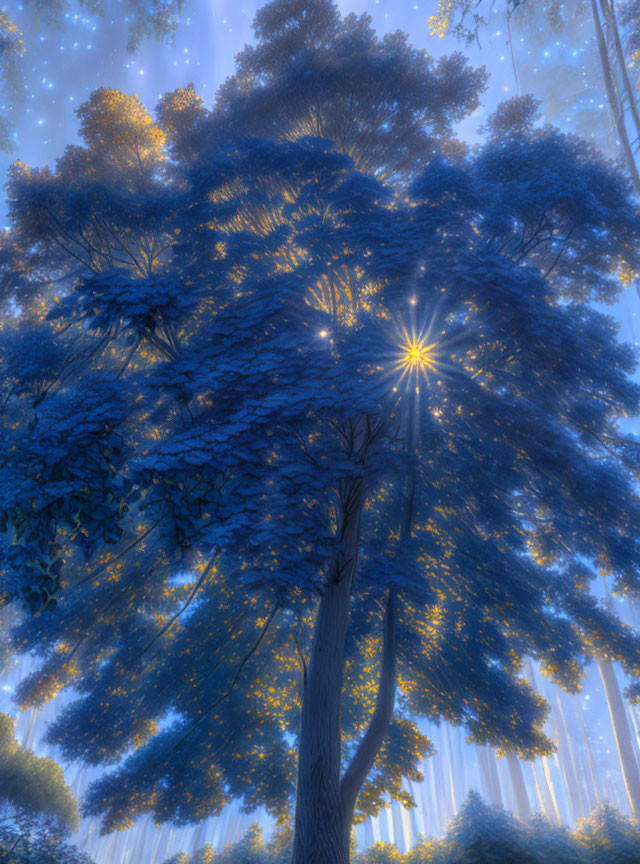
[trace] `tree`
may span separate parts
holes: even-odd
[[[277,864],[275,857],[269,855],[267,845],[263,841],[261,828],[257,825],[251,825],[242,840],[229,846],[220,854],[216,854],[211,846],[207,845],[190,856],[178,854],[164,864],[209,864],[213,862],[217,864]]]
[[[48,169],[32,171],[19,161],[11,167],[9,179],[9,205],[12,217],[20,227],[20,239],[26,250],[46,243],[49,269],[59,285],[63,278],[59,268],[62,262],[73,278],[125,267],[147,276],[154,272],[168,241],[162,228],[167,207],[167,192],[159,182],[164,163],[164,133],[153,121],[137,96],[128,96],[114,89],[99,88],[77,112],[80,119],[80,136],[85,146],[69,146],[53,172]]]
[[[127,51],[134,52],[145,38],[153,37],[159,40],[171,41],[177,27],[176,17],[181,11],[185,0],[150,0],[146,3],[141,0],[125,0],[123,11],[129,24],[129,36],[127,44]],[[101,0],[64,0],[26,0],[25,5],[34,9],[35,14],[46,24],[59,25],[63,15],[73,7],[85,7],[89,13],[102,15],[105,10]]]
[[[0,841],[0,859],[10,863],[29,847],[32,835],[37,836],[40,845],[56,845],[70,830],[77,827],[79,820],[77,803],[70,789],[66,784],[60,766],[50,758],[38,757],[15,740],[15,720],[5,714],[0,714]]]
[[[579,820],[574,836],[579,847],[585,850],[585,858],[586,862],[597,861],[606,864],[610,862],[627,860],[632,861],[637,854],[638,843],[640,840],[638,823],[623,817],[609,802],[600,805],[588,818]]]
[[[9,99],[15,100],[18,94],[18,86],[20,61],[25,52],[25,48],[21,32],[5,11],[0,11],[0,87]],[[9,110],[6,115],[0,115],[0,149],[5,151],[11,149],[10,135],[12,127]]]
[[[614,324],[590,302],[615,298],[621,272],[635,269],[640,218],[625,181],[587,145],[532,121],[534,105],[506,105],[490,120],[487,144],[474,153],[455,146],[446,127],[416,176],[393,160],[392,144],[367,172],[327,139],[223,137],[216,120],[194,109],[189,134],[173,151],[189,155],[167,175],[166,235],[178,238],[149,275],[123,261],[108,270],[84,267],[40,332],[81,359],[43,395],[37,375],[6,402],[2,486],[12,555],[5,564],[5,594],[16,598],[29,584],[59,600],[55,613],[26,617],[13,633],[16,648],[38,652],[43,666],[18,691],[21,704],[37,704],[68,684],[80,692],[49,732],[67,757],[115,767],[94,785],[85,806],[111,830],[151,810],[157,818],[196,822],[238,797],[248,810],[263,804],[284,823],[296,798],[292,861],[348,862],[352,822],[395,798],[411,805],[401,780],[415,778],[429,743],[415,724],[420,715],[465,726],[474,740],[531,755],[553,749],[542,730],[547,706],[521,674],[523,657],[534,657],[557,683],[575,692],[585,663],[603,647],[636,677],[640,668],[639,637],[594,598],[589,585],[599,568],[618,591],[637,591],[639,504],[629,471],[637,462],[637,444],[618,429],[618,416],[637,413],[640,390],[632,381],[634,353],[616,341]],[[275,3],[265,8],[295,40],[306,20],[303,3]],[[349,303],[328,302],[337,273],[346,273]],[[17,233],[28,201],[28,182],[14,192]],[[57,247],[56,232],[33,236],[38,255]],[[457,72],[450,81],[452,106],[460,105]],[[32,333],[31,319],[19,317],[14,327]]]
[[[553,861],[559,864],[582,864],[584,859],[581,846],[576,840],[576,835],[563,826],[553,825],[539,813],[534,815],[527,825],[527,834],[529,843],[540,861]]]
[[[470,864],[477,861],[487,862],[487,864],[505,864],[510,861],[518,861],[524,864],[535,864],[539,861],[535,849],[530,846],[525,827],[512,816],[503,810],[485,805],[477,793],[472,791],[459,812],[448,828],[445,839],[450,864]]]
[[[440,840],[422,840],[404,855],[404,864],[447,864],[447,856],[445,844]]]
[[[403,857],[393,844],[378,842],[364,852],[359,858],[360,864],[397,864],[402,861]]]

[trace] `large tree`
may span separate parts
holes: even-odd
[[[4,321],[2,507],[7,531],[2,593],[47,613],[25,617],[12,635],[17,650],[37,652],[43,664],[18,690],[21,705],[38,704],[69,684],[77,694],[49,732],[68,758],[115,766],[92,788],[85,806],[110,830],[150,811],[159,819],[198,821],[236,798],[285,820],[295,800],[293,862],[346,863],[353,819],[381,808],[390,795],[411,804],[401,780],[419,777],[418,764],[430,745],[415,722],[420,716],[464,725],[474,740],[532,755],[552,749],[541,730],[548,708],[521,673],[524,657],[534,657],[559,685],[576,691],[584,664],[597,652],[623,661],[631,676],[640,672],[640,641],[589,590],[598,570],[620,591],[637,592],[639,502],[632,483],[638,445],[618,429],[618,417],[638,412],[633,352],[617,342],[614,323],[590,304],[615,298],[622,276],[635,270],[640,217],[624,180],[586,144],[537,124],[532,100],[507,102],[488,123],[486,144],[471,154],[455,143],[450,126],[475,104],[483,80],[458,58],[437,66],[399,38],[376,41],[366,19],[348,18],[344,38],[332,4],[277,1],[261,12],[263,58],[280,64],[271,76],[232,80],[209,115],[190,88],[165,97],[158,112],[173,155],[145,168],[147,148],[120,147],[130,125],[117,114],[126,99],[102,90],[80,112],[86,146],[70,150],[52,174],[16,170],[10,184],[14,229],[2,265],[21,269],[5,289],[23,311]],[[278,100],[291,63],[302,86],[293,103],[327,125],[300,129]],[[353,71],[351,92],[343,93],[327,71],[340,62]],[[401,61],[397,92],[384,91],[391,61]],[[368,75],[381,99],[368,106],[359,88]],[[134,112],[142,141],[160,141],[143,116]],[[351,104],[354,124],[335,143],[344,106]],[[32,255],[33,272],[10,242],[15,240]],[[285,38],[296,46],[282,61],[277,41]],[[152,239],[163,251],[137,262]],[[312,93],[331,95],[319,108],[310,105]]]

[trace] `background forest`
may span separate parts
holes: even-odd
[[[244,6],[176,0],[26,1],[0,10],[1,143],[6,155],[5,230],[0,243],[1,511],[2,676],[0,857],[6,862],[223,862],[227,864],[521,861],[640,861],[639,460],[636,316],[640,229],[639,5],[632,0],[372,3],[289,0]]]

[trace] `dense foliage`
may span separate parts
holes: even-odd
[[[552,824],[538,813],[527,823],[522,823],[503,810],[486,805],[473,791],[441,839],[420,841],[404,855],[392,844],[381,842],[353,855],[353,864],[517,864],[631,864],[640,859],[640,828],[637,822],[625,818],[610,804],[602,804],[587,818],[581,819],[573,831]],[[191,855],[177,854],[164,864],[288,864],[290,853],[286,837],[280,836],[266,843],[258,826],[253,826],[241,841],[217,853],[208,845]]]
[[[554,749],[542,730],[548,707],[522,674],[523,658],[532,656],[555,682],[574,693],[592,657],[620,660],[634,680],[640,675],[640,640],[590,589],[599,574],[615,592],[638,594],[640,502],[634,486],[639,444],[619,429],[619,418],[639,413],[640,389],[631,379],[636,357],[593,301],[611,302],[639,268],[640,214],[626,181],[586,143],[539,123],[533,99],[508,101],[488,121],[484,145],[470,151],[454,138],[453,125],[475,108],[487,78],[457,54],[437,62],[410,47],[401,33],[378,40],[367,16],[341,18],[330,1],[274,0],[256,16],[257,46],[246,50],[210,112],[190,87],[165,96],[155,122],[136,98],[101,88],[79,110],[81,145],[69,146],[53,170],[14,165],[8,184],[12,224],[0,257],[3,296],[0,512],[5,539],[0,586],[5,603],[22,603],[28,611],[12,634],[15,650],[37,654],[43,663],[17,691],[20,705],[39,705],[65,687],[74,688],[68,705],[48,733],[67,758],[113,768],[93,785],[84,807],[110,830],[151,811],[158,820],[198,821],[238,798],[248,810],[262,805],[285,823],[297,794],[296,849],[326,841],[318,861],[346,861],[351,820],[379,810],[393,797],[411,806],[402,778],[420,779],[419,764],[431,747],[415,721],[421,716],[465,726],[473,740],[531,756]],[[336,827],[339,839],[312,820],[323,817]]]
[[[37,834],[31,840],[19,839],[6,834],[0,834],[0,860],[5,864],[94,864],[93,860],[85,853],[81,852],[78,848],[57,837],[42,831]]]

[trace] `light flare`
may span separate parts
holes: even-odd
[[[403,340],[400,345],[400,354],[394,371],[400,372],[399,384],[404,382],[418,393],[421,379],[428,380],[428,373],[436,371],[437,365],[438,346],[436,342],[428,342],[427,336],[406,331],[403,335]]]

